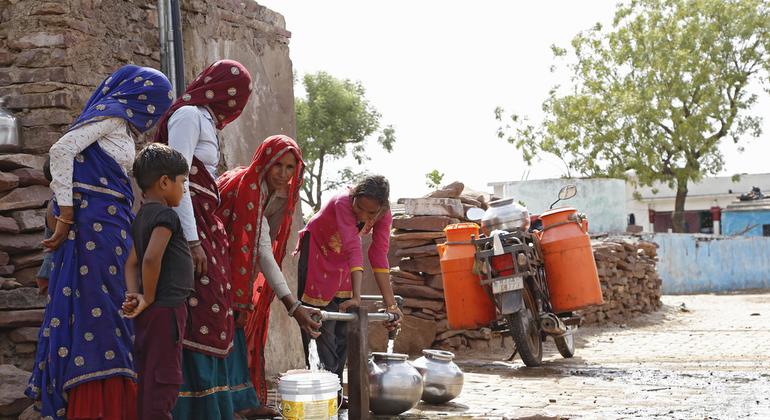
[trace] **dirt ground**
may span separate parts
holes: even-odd
[[[511,349],[501,348],[484,354],[466,353],[458,355],[458,363],[466,374],[463,392],[455,401],[443,406],[421,405],[400,418],[411,419],[424,418],[457,419],[480,418],[505,419],[527,418],[548,419],[628,419],[645,418],[686,419],[770,419],[770,291],[751,294],[675,296],[663,296],[663,310],[619,326],[582,328],[578,330],[576,356],[570,360],[561,358],[550,339],[546,343],[543,367],[527,369],[518,357],[512,362],[505,362]]]

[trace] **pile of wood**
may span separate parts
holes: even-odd
[[[645,313],[653,312],[662,306],[660,299],[662,282],[656,270],[657,258],[657,245],[631,236],[601,239],[592,243],[605,304],[580,311],[585,324],[621,323]]]

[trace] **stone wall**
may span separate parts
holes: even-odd
[[[33,356],[29,339],[35,335],[28,329],[14,335],[16,327],[35,329],[42,318],[42,300],[34,287],[34,275],[42,260],[42,250],[39,243],[42,238],[43,208],[51,195],[41,171],[47,151],[79,113],[95,86],[116,68],[129,63],[160,68],[157,0],[79,0],[57,1],[29,0],[0,0],[0,96],[7,98],[6,106],[20,119],[22,144],[17,149],[0,152],[0,281],[9,291],[0,291],[0,363],[11,363],[28,370]],[[249,69],[254,81],[254,94],[242,116],[222,132],[224,166],[228,168],[248,163],[253,152],[265,137],[272,134],[294,135],[293,78],[288,46],[289,36],[282,16],[250,0],[182,0],[182,13],[187,82],[215,59],[227,58],[239,60]],[[271,320],[272,333],[268,353],[268,369],[273,373],[302,365],[302,353],[298,330],[283,308],[276,307]],[[296,288],[296,263],[288,257],[284,265],[290,285]],[[294,221],[298,230],[301,220],[299,209]],[[140,142],[151,139],[151,131]]]
[[[394,216],[390,245],[391,257],[391,282],[394,293],[405,298],[402,310],[404,314],[401,331],[395,342],[395,351],[400,353],[419,354],[423,349],[435,347],[442,344],[443,334],[449,330],[444,295],[444,284],[437,244],[446,242],[445,227],[451,224],[467,221],[464,216],[467,209],[471,207],[485,208],[491,197],[487,194],[465,190],[463,183],[455,182],[418,199],[402,199],[398,201],[405,206],[405,214]],[[383,351],[386,340],[386,334],[382,326],[373,324],[370,328],[370,348],[374,351]]]
[[[1,0],[0,5],[0,96],[7,96],[7,107],[21,118],[23,143],[22,152],[40,154],[46,153],[50,147],[79,113],[95,86],[117,67],[129,63],[160,68],[157,9],[155,0],[76,0],[49,2],[37,0]]]
[[[248,164],[257,146],[269,135],[284,134],[293,137],[295,133],[293,75],[288,46],[290,34],[286,29],[283,16],[252,1],[232,0],[205,1],[200,0],[182,0],[186,78],[188,82],[213,61],[224,58],[237,60],[244,64],[251,74],[254,82],[254,91],[242,116],[223,130],[222,136],[225,159],[229,167]]]

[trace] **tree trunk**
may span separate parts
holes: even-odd
[[[687,180],[677,182],[677,187],[675,203],[675,207],[672,215],[673,233],[685,233],[685,203],[688,192],[687,185]]]
[[[315,203],[313,207],[314,212],[318,212],[320,210],[323,190],[323,184],[322,179],[324,166],[324,162],[325,154],[321,153],[319,157],[319,162],[318,171],[316,179],[316,195],[315,200],[314,198]]]

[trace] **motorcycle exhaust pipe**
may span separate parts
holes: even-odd
[[[547,334],[552,335],[560,335],[565,334],[567,330],[565,325],[562,320],[552,313],[547,313],[542,315],[540,321],[542,330]]]

